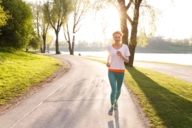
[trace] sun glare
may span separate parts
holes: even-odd
[[[158,10],[156,22],[156,31],[153,36],[162,36],[166,38],[182,39],[187,38],[191,38],[192,36],[192,29],[190,29],[192,21],[192,17],[188,15],[192,10],[191,6],[192,2],[192,1],[188,0],[163,0],[159,1],[155,0],[151,0],[147,2],[149,3],[157,10]],[[83,20],[81,29],[80,30],[77,34],[77,40],[85,40],[89,42],[99,41],[103,41],[107,40],[111,38],[111,33],[116,30],[120,30],[120,26],[119,15],[117,9],[113,6],[109,4],[107,7],[95,13],[95,11],[90,11],[87,15]],[[144,26],[147,31],[151,31],[149,30],[152,29],[150,25],[146,24],[144,20],[148,19],[144,17],[145,18],[140,18],[144,21],[140,21],[140,27]],[[61,31],[60,38],[60,39],[64,40],[63,34]],[[36,0],[24,0],[30,2],[35,1]],[[47,0],[42,0],[45,1]]]
[[[89,42],[98,41],[104,41],[110,39],[113,32],[113,31],[120,30],[119,15],[117,11],[114,6],[110,6],[106,9],[103,9],[96,13],[90,12],[87,17],[84,21],[82,28],[78,34],[81,38],[81,39],[85,39],[91,41]]]

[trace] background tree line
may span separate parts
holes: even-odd
[[[59,34],[61,29],[65,29],[63,34],[68,45],[69,54],[73,55],[74,53],[76,37],[76,33],[78,32],[81,27],[81,23],[84,17],[90,8],[96,10],[103,7],[107,7],[108,2],[113,3],[117,8],[119,12],[120,16],[119,18],[121,22],[121,30],[124,34],[123,39],[123,43],[127,44],[130,50],[131,55],[130,57],[129,66],[133,66],[135,50],[137,46],[138,38],[138,31],[139,19],[142,13],[141,11],[147,12],[148,11],[141,8],[147,8],[149,12],[153,12],[151,7],[147,4],[147,0],[107,0],[105,1],[101,0],[97,0],[94,2],[90,2],[90,0],[49,0],[44,3],[36,3],[35,5],[31,5],[27,4],[21,0],[1,0],[0,3],[0,47],[9,47],[17,49],[24,49],[28,50],[30,47],[37,48],[39,47],[41,52],[45,52],[47,48],[48,44],[47,35],[49,38],[49,30],[54,31],[56,39],[55,40],[55,50],[56,54],[60,54],[59,43]],[[143,38],[147,37],[144,30]],[[155,13],[150,13],[153,15]],[[152,15],[151,18],[154,19]]]
[[[49,49],[48,48],[47,46],[51,43],[47,40],[47,34],[48,36],[50,31],[54,31],[55,35],[55,39],[54,43],[55,47],[55,52],[56,54],[60,54],[60,53],[59,35],[62,29],[64,32],[60,34],[63,34],[67,43],[67,47],[70,54],[72,55],[74,54],[76,38],[76,34],[79,30],[81,27],[80,23],[81,23],[86,13],[90,7],[90,5],[91,5],[89,0],[51,0],[53,1],[48,1],[44,3],[37,3],[30,6],[33,6],[33,10],[34,20],[35,30],[39,38],[42,40],[40,46],[41,52],[45,53],[45,51]]]
[[[67,36],[69,37],[73,36],[72,42],[68,37],[68,43],[71,50],[71,43],[73,42],[72,48],[74,45],[75,39],[74,34],[77,30],[79,26],[77,25],[80,21],[80,17],[84,14],[82,12],[83,8],[79,9],[80,5],[78,0],[56,0],[48,1],[45,3],[28,4],[21,0],[1,0],[0,3],[0,47],[3,48],[26,49],[27,51],[31,48],[40,48],[41,53],[46,51],[47,41],[51,42],[50,40],[49,29],[52,29],[55,33],[56,38],[55,43],[55,48],[56,54],[60,54],[59,45],[59,33],[66,23],[69,15],[74,9],[76,9],[74,13],[74,26],[72,29],[73,33],[71,33],[71,30],[67,29]],[[73,54],[73,52],[70,53]],[[81,13],[79,14],[76,13]]]
[[[137,47],[135,51],[137,53],[190,53],[191,55],[192,51],[192,46],[191,39],[179,39],[175,40],[171,39],[166,39],[162,37],[152,37],[148,39],[147,43],[144,44],[139,42],[138,43]],[[101,41],[91,42],[80,40],[82,41],[78,41],[75,46],[75,51],[96,51],[106,51],[106,47],[110,45],[112,43],[110,42],[105,42]],[[66,41],[61,41],[60,44],[60,50],[67,52],[68,50],[68,45]],[[53,47],[49,49],[52,51],[55,49]]]

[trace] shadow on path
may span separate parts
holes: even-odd
[[[163,87],[156,82],[154,81],[143,73],[134,68],[128,68],[128,72],[130,73],[133,78],[137,83],[139,87],[144,93],[147,99],[152,106],[156,112],[157,114],[164,123],[165,126],[169,128],[191,128],[192,120],[192,101],[190,101],[178,95]]]
[[[120,128],[119,121],[119,112],[118,108],[115,112],[114,110],[114,121],[112,120],[108,121],[108,128]]]

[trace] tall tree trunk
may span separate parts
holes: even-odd
[[[56,54],[60,54],[59,48],[59,44],[58,40],[59,36],[59,31],[55,31],[56,37],[55,46]]]
[[[43,40],[43,51],[41,52],[45,53],[46,51],[46,35],[45,34],[42,36]]]
[[[39,26],[40,28],[39,21],[39,17],[40,19],[39,14],[40,16],[39,11],[39,4],[36,9],[37,9],[36,12],[36,21],[37,33],[39,40],[41,36],[40,35],[40,29]],[[41,45],[40,43],[40,52],[43,53],[42,43]]]
[[[68,45],[68,48],[70,55],[73,55],[73,51],[71,41],[69,40],[67,41]]]
[[[129,67],[133,67],[134,58],[135,50],[135,49],[137,45],[137,32],[139,17],[139,11],[140,3],[136,4],[135,5],[134,12],[133,21],[131,25],[132,26],[131,33],[130,41],[129,46],[130,54],[131,54],[129,58],[129,62],[128,65]]]
[[[41,44],[40,47],[40,52],[43,53],[43,49]]]
[[[73,51],[72,48],[71,43],[72,42],[68,41],[69,47],[69,54],[72,55],[73,55]]]
[[[71,56],[72,54],[73,56],[73,50],[71,49],[69,51]]]
[[[120,9],[119,10],[120,16],[120,20],[121,30],[123,34],[122,41],[124,44],[128,45],[128,33],[127,18],[127,10],[125,4],[125,0],[118,0],[119,5]]]
[[[135,45],[129,44],[129,48],[130,54],[129,61],[127,66],[129,67],[133,67],[134,58],[135,52],[136,45],[135,47]]]
[[[74,55],[74,51],[75,41],[75,35],[73,35],[72,44],[72,54],[70,55]]]

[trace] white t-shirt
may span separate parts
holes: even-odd
[[[109,70],[110,69],[118,69],[123,70],[125,69],[124,60],[120,57],[117,55],[117,51],[120,51],[124,57],[128,59],[130,55],[129,49],[127,45],[123,44],[119,49],[112,48],[114,47],[112,45],[107,48],[107,49],[109,53],[108,61],[110,64]]]

